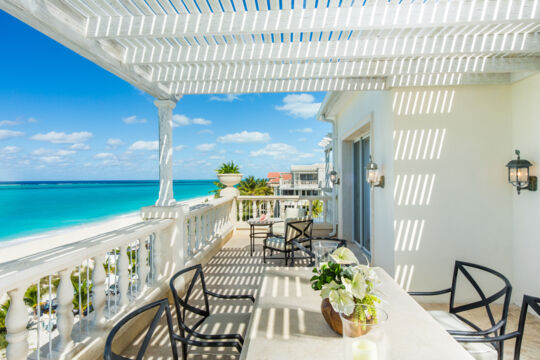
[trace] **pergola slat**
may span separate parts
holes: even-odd
[[[0,0],[1,8],[139,88],[160,99],[177,99],[181,94],[248,92],[350,90],[368,90],[407,86],[431,86],[482,83],[510,83],[530,72],[540,70],[540,8],[537,0],[449,0],[427,1],[327,0],[36,0],[27,3],[15,0]]]
[[[147,53],[143,56],[133,56],[129,53],[135,49],[127,49],[127,63],[132,64],[213,62],[258,61],[320,60],[325,59],[361,59],[393,57],[447,56],[464,55],[486,55],[498,53],[512,54],[535,53],[540,53],[540,34],[515,34],[516,39],[507,39],[501,34],[487,34],[477,37],[460,37],[456,39],[450,36],[437,35],[432,37],[415,38],[411,39],[407,37],[384,40],[374,38],[352,41],[335,41],[299,43],[290,44],[280,43],[248,44],[225,44],[213,46],[204,46],[190,49],[170,48],[164,51],[173,53],[169,56],[172,61],[164,61],[160,55]]]

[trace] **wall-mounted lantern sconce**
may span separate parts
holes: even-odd
[[[378,173],[378,165],[372,161],[372,157],[370,155],[369,162],[366,166],[366,179],[372,188],[375,187],[379,187],[384,188],[385,181],[385,177],[383,175],[379,176]]]
[[[335,185],[339,185],[340,184],[340,180],[338,176],[336,171],[334,170],[333,169],[330,173],[330,179],[331,183]]]
[[[529,168],[533,165],[528,160],[520,159],[520,151],[515,149],[515,154],[517,155],[517,159],[509,161],[507,165],[508,171],[508,180],[511,184],[517,188],[517,192],[519,195],[521,190],[537,191],[537,176],[529,176]]]

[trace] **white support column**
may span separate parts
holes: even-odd
[[[129,282],[129,260],[127,251],[128,247],[125,245],[120,246],[117,267],[118,265],[118,287],[120,298],[120,305],[123,307],[129,304],[128,294]]]
[[[169,100],[157,100],[154,102],[158,109],[159,119],[159,172],[160,180],[159,197],[156,203],[156,206],[169,206],[175,203],[173,192],[173,172],[172,157],[173,153],[172,132],[172,112],[176,105],[175,101]]]
[[[138,283],[139,292],[143,292],[148,286],[147,282],[147,278],[149,273],[149,268],[147,260],[148,256],[148,250],[146,246],[146,239],[139,239],[138,263],[139,264],[138,269]]]

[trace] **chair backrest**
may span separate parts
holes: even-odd
[[[285,237],[285,241],[286,243],[294,241],[301,242],[312,238],[313,220],[311,219],[307,219],[305,220],[295,220],[286,222]]]
[[[305,209],[301,208],[291,208],[291,207],[285,209],[285,219],[293,219],[305,217],[306,215]]]
[[[181,336],[184,337],[184,331],[192,332],[193,330],[186,323],[186,315],[187,311],[202,317],[199,322],[201,322],[210,315],[210,311],[207,290],[201,264],[197,264],[183,269],[176,273],[171,279],[169,284],[173,297]],[[190,281],[183,299],[180,296],[176,288],[175,283],[178,278],[193,271],[194,273]],[[204,308],[202,309],[193,305],[193,300],[190,304],[197,280],[200,280],[201,293],[204,301]],[[194,327],[195,327],[199,324],[197,323]]]
[[[174,333],[171,313],[167,298],[146,305],[128,314],[117,323],[110,332],[106,341],[104,353],[104,360],[129,360],[129,359],[113,352],[112,349],[112,345],[115,336],[124,325],[134,318],[153,309],[158,308],[152,319],[140,346],[137,352],[136,359],[143,359],[152,338],[160,321],[165,313],[166,317],[172,355],[174,360],[178,360],[178,355],[176,343],[174,339]],[[133,351],[133,347],[129,350]]]
[[[479,308],[485,308],[488,317],[492,327],[500,324],[499,335],[504,334],[509,307],[512,287],[508,279],[500,273],[487,267],[471,263],[456,260],[454,270],[450,298],[450,313],[454,314],[466,323],[477,330],[483,330],[475,324],[461,315],[460,313]],[[458,275],[462,275],[475,290],[481,300],[473,301],[456,306],[456,291],[458,284]],[[477,280],[472,274],[470,270],[481,273],[483,277],[489,276],[500,279],[504,284],[502,288],[490,295],[486,295],[485,290],[481,288]],[[501,314],[500,319],[496,319],[493,314],[492,303],[503,297],[503,308]]]
[[[525,328],[525,324],[528,311],[529,307],[540,317],[540,298],[527,295],[524,295],[521,310],[518,327],[518,335],[516,341],[514,355],[514,360],[519,360],[523,336]]]

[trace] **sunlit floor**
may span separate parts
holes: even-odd
[[[249,241],[248,232],[241,231],[237,233],[225,246],[204,268],[205,281],[209,290],[224,294],[250,294],[257,297],[265,266],[262,260],[262,246],[256,246],[256,252],[252,258],[249,254]],[[216,315],[212,322],[205,324],[200,328],[201,332],[212,333],[239,333],[243,335],[246,330],[253,304],[249,301],[243,300],[224,300],[209,297],[211,313]],[[520,359],[531,360],[540,358],[540,341],[536,338],[540,331],[540,321],[533,316],[529,316]],[[164,320],[157,330],[150,344],[147,359],[172,359],[170,345]],[[198,348],[190,347],[188,359],[239,359],[239,353],[233,349]],[[508,332],[516,330],[519,316],[519,308],[513,305],[509,317]],[[203,308],[204,304],[201,290],[194,290],[191,304]],[[133,345],[121,355],[133,357],[137,352],[143,336]],[[508,341],[505,345],[505,359],[513,359],[514,341]],[[482,324],[486,317],[481,312],[471,314],[471,320]],[[423,306],[428,309],[446,309],[444,304],[427,304]],[[283,260],[276,259],[267,261],[268,266],[283,265]],[[188,324],[200,319],[188,315]],[[172,308],[174,321],[176,321],[176,315]],[[175,332],[179,332],[175,322]],[[179,357],[181,352],[179,346]]]

